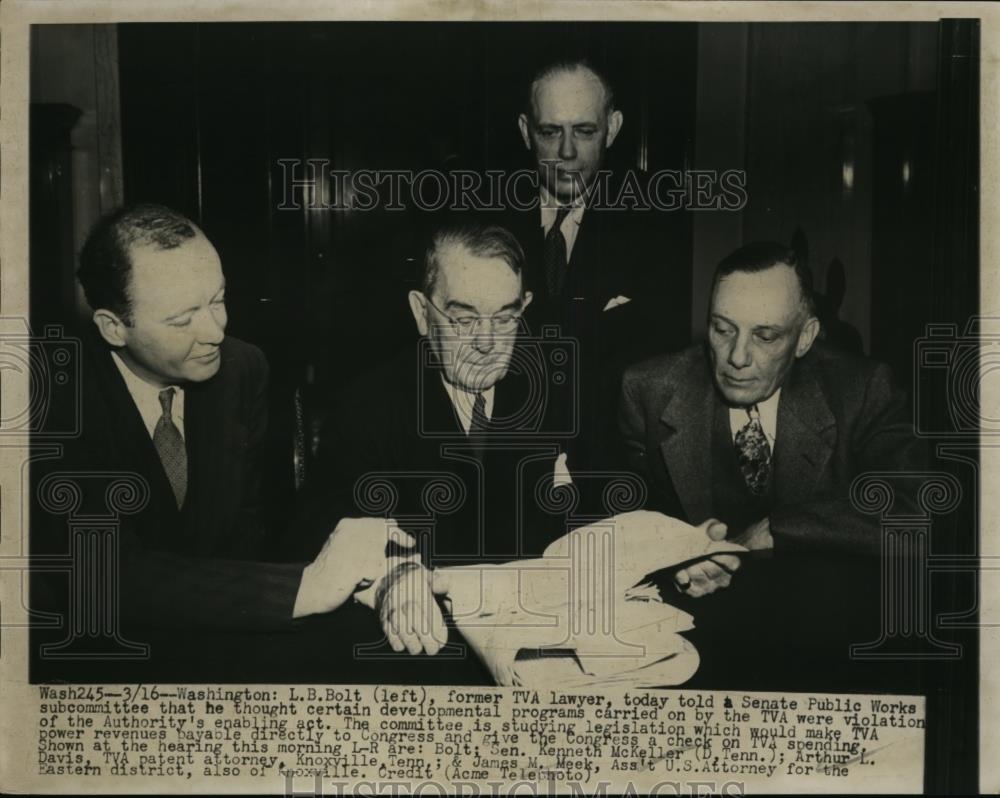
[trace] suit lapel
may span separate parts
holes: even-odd
[[[459,433],[464,435],[464,430],[456,408],[448,395],[441,372],[433,366],[424,368],[423,375],[422,402],[424,407],[416,409],[421,416],[418,420],[418,434],[439,437],[443,436],[447,439],[455,439]]]
[[[693,382],[674,392],[659,420],[667,428],[660,449],[668,474],[689,521],[699,523],[711,516],[711,438],[714,404],[717,400],[707,367],[703,362],[699,362]]]
[[[247,433],[240,411],[237,384],[227,373],[227,352],[223,349],[223,361],[218,374],[203,383],[190,384],[185,387],[185,437],[189,466],[189,483],[184,509],[187,529],[194,547],[200,554],[209,555],[215,550],[220,534],[227,529],[222,520],[231,516],[232,507],[227,506],[231,496],[238,495],[239,491],[225,489],[243,479]]]
[[[218,475],[211,474],[219,468],[219,460],[214,456],[225,443],[214,436],[227,421],[231,410],[221,413],[212,413],[214,403],[209,384],[188,386],[185,391],[185,441],[188,458],[189,484],[184,508],[189,521],[187,531],[200,555],[211,551],[219,525],[213,522],[218,503],[202,496],[208,485],[218,485]]]
[[[835,418],[827,402],[812,365],[812,360],[808,355],[793,366],[789,379],[783,388],[779,402],[774,461],[774,475],[777,503],[782,504],[793,504],[809,499],[816,483],[825,470],[835,446],[837,433]]]
[[[93,348],[94,381],[103,395],[109,416],[107,422],[108,430],[112,431],[117,448],[122,454],[120,462],[126,463],[139,474],[148,480],[150,491],[149,510],[160,516],[176,513],[176,505],[172,489],[161,461],[144,422],[119,370],[106,347],[98,345]]]

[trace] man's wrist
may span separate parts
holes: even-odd
[[[404,559],[393,564],[384,577],[380,579],[375,591],[374,605],[376,609],[381,608],[386,594],[407,574],[411,571],[423,569],[423,565],[418,560],[412,559]]]
[[[293,610],[293,620],[311,615],[332,611],[341,605],[348,597],[350,591],[345,591],[343,587],[335,584],[333,580],[324,577],[321,571],[314,562],[304,567]]]

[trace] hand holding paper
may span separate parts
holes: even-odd
[[[500,684],[533,684],[557,681],[564,687],[601,682],[627,682],[635,686],[680,684],[692,676],[698,665],[697,651],[678,634],[693,627],[692,617],[663,602],[652,588],[635,586],[649,573],[712,555],[730,558],[745,548],[707,535],[707,524],[697,528],[660,514],[642,511],[624,514],[571,532],[548,546],[542,558],[498,565],[446,569],[451,579],[449,598],[457,627]]]

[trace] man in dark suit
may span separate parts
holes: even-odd
[[[445,593],[448,587],[436,567],[501,562],[540,555],[548,543],[564,533],[565,508],[555,490],[557,482],[571,481],[558,442],[546,435],[543,396],[550,375],[543,361],[551,354],[542,346],[521,342],[522,315],[533,298],[522,286],[523,253],[516,239],[505,228],[460,220],[438,228],[425,255],[420,289],[409,293],[409,306],[420,335],[418,343],[350,385],[332,410],[322,432],[316,468],[304,490],[296,526],[306,557],[314,552],[332,518],[355,515],[390,515],[417,540],[426,569],[406,572],[410,585],[382,604],[380,612],[388,641],[397,652],[419,653],[419,647],[399,635],[395,614],[414,620],[411,627],[434,631],[436,622],[426,602],[430,591]],[[408,675],[421,681],[483,682],[491,679],[474,656],[413,660]],[[421,646],[431,654],[438,650],[424,638]],[[446,631],[435,643],[446,643]]]
[[[511,214],[510,224],[524,247],[528,266],[525,281],[537,299],[526,316],[533,333],[546,324],[559,325],[563,334],[578,340],[582,391],[588,400],[582,404],[580,435],[568,451],[572,468],[589,470],[600,464],[608,415],[614,412],[623,368],[634,361],[685,345],[689,339],[689,270],[671,269],[670,250],[663,217],[648,208],[633,211],[630,206],[642,201],[642,178],[634,171],[615,176],[605,168],[606,155],[624,125],[623,112],[616,107],[612,87],[605,76],[585,60],[548,63],[532,76],[518,125],[525,146],[532,154],[539,184],[537,201],[527,210]],[[575,398],[566,396],[563,405],[570,406]]]
[[[811,279],[792,251],[780,245],[766,242],[746,245],[721,262],[715,274],[709,317],[709,344],[635,365],[624,374],[620,420],[629,466],[646,478],[653,507],[698,525],[711,517],[722,521],[709,530],[714,538],[726,534],[752,551],[771,554],[769,565],[753,564],[755,576],[732,574],[738,564],[730,555],[677,571],[676,586],[690,596],[701,596],[747,578],[760,599],[754,606],[761,620],[788,635],[793,627],[780,624],[780,612],[799,604],[816,609],[805,597],[827,584],[840,583],[838,608],[846,608],[845,597],[878,584],[870,569],[883,548],[878,518],[856,510],[848,496],[853,479],[866,472],[918,472],[924,468],[924,450],[913,434],[905,395],[897,390],[885,365],[849,356],[815,343],[819,327],[811,302]],[[857,577],[849,592],[843,582],[847,572]]]
[[[204,234],[188,219],[160,205],[138,205],[116,211],[97,223],[81,252],[80,280],[93,311],[94,330],[84,336],[81,405],[64,410],[81,415],[81,436],[66,443],[62,458],[41,462],[32,477],[43,494],[44,475],[61,476],[82,486],[79,512],[107,512],[102,474],[130,474],[148,500],[133,513],[121,513],[117,548],[118,606],[132,640],[149,640],[150,629],[291,630],[295,619],[334,610],[360,585],[383,576],[388,538],[406,546],[414,542],[403,532],[374,519],[344,521],[326,536],[312,563],[282,564],[257,561],[262,540],[260,452],[267,421],[267,363],[259,349],[226,335],[225,281],[219,256]],[[34,553],[52,555],[71,550],[64,510],[41,496],[34,516]],[[166,637],[172,649],[184,633]],[[82,589],[98,591],[97,582]]]
[[[322,432],[318,472],[323,475],[313,480],[303,514],[307,525],[321,532],[328,518],[346,514],[389,514],[421,541],[428,565],[497,562],[537,555],[564,530],[557,508],[545,509],[560,459],[560,444],[546,437],[541,392],[545,390],[542,354],[518,342],[521,317],[533,298],[522,286],[523,255],[517,240],[501,227],[461,221],[438,229],[426,254],[420,289],[409,292],[409,306],[421,337],[419,343],[357,381],[347,391]]]

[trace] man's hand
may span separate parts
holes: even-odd
[[[730,584],[732,575],[740,566],[740,559],[737,555],[720,553],[694,563],[677,571],[674,577],[675,583],[680,591],[694,597],[698,597],[709,594]],[[725,524],[715,519],[710,519],[701,525],[710,540],[717,541],[724,540],[728,529]]]
[[[400,652],[405,649],[413,656],[425,651],[430,655],[436,654],[447,641],[447,629],[435,596],[448,593],[448,580],[444,573],[437,570],[430,572],[416,561],[404,561],[395,567],[379,587],[375,602],[382,627],[390,644],[395,651]]]
[[[769,518],[765,518],[748,527],[744,533],[734,539],[734,542],[739,544],[750,550],[762,550],[774,548],[774,543],[769,524]]]
[[[328,538],[316,559],[304,569],[293,612],[293,618],[332,611],[338,607],[360,586],[366,586],[387,574],[386,546],[391,541],[406,549],[415,546],[414,539],[395,525],[395,521],[376,518],[342,519]]]

